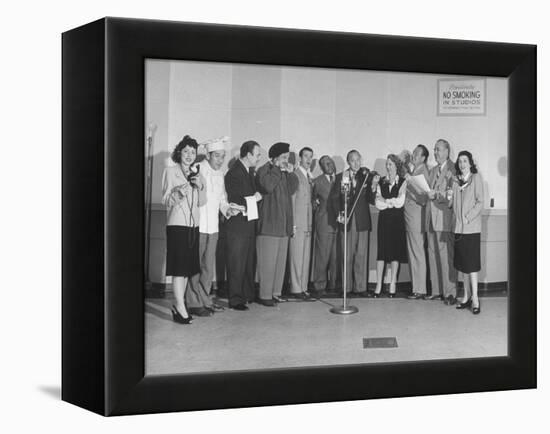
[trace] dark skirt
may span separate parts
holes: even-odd
[[[403,263],[407,263],[407,252],[405,226],[403,208],[392,208],[379,211],[377,235],[377,260],[388,262],[396,261]]]
[[[455,269],[461,272],[466,273],[478,272],[481,268],[480,259],[480,233],[473,233],[471,234],[455,234],[454,241],[454,265]]]
[[[184,226],[166,225],[167,243],[166,272],[166,276],[177,276],[190,277],[200,272],[199,251],[199,230],[197,226],[193,228]]]

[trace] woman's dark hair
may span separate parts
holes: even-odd
[[[426,146],[422,145],[424,144],[420,144],[416,146],[421,149],[422,152],[422,156],[425,157],[425,161],[427,164],[429,156],[429,151]]]
[[[185,135],[182,140],[178,143],[171,154],[171,158],[175,163],[180,164],[181,162],[181,152],[185,147],[189,146],[197,150],[198,144],[196,140],[192,138],[188,135]]]
[[[258,142],[251,140],[245,142],[241,145],[240,152],[240,157],[242,158],[246,157],[248,153],[253,154],[253,151],[256,146],[260,146]]]
[[[456,174],[458,175],[462,174],[462,173],[459,167],[459,160],[461,156],[466,156],[468,159],[471,167],[470,168],[470,172],[474,174],[478,172],[477,168],[474,162],[472,154],[468,151],[461,151],[458,155],[456,160],[455,165]]]
[[[387,159],[392,161],[395,164],[396,168],[396,172],[399,177],[404,177],[407,172],[402,160],[396,155],[394,154],[388,154]]]

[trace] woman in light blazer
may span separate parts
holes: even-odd
[[[478,296],[478,273],[481,267],[480,262],[480,243],[481,223],[483,204],[483,180],[476,167],[471,153],[467,151],[460,151],[455,166],[457,175],[448,193],[449,205],[453,210],[454,254],[454,268],[463,274],[464,292],[463,298],[455,308],[462,309],[471,307],[473,314],[480,314],[480,304]]]
[[[176,165],[165,168],[162,179],[162,200],[167,209],[167,224],[166,229],[167,241],[166,276],[172,276],[173,288],[175,303],[172,307],[172,315],[175,322],[182,324],[191,324],[192,317],[188,314],[185,304],[185,292],[189,278],[200,272],[199,253],[199,209],[206,201],[205,181],[198,171],[193,171],[192,166],[196,159],[198,143],[194,139],[186,135],[176,146],[170,157]]]

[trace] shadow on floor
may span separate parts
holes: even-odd
[[[168,313],[164,310],[159,309],[161,308],[166,309],[166,306],[164,306],[160,303],[153,301],[153,299],[148,299],[146,304],[145,305],[145,312],[153,315],[161,319],[166,320],[171,320],[172,318],[171,314]],[[156,306],[151,305],[156,303]]]
[[[39,390],[46,395],[47,395],[54,399],[59,400],[61,399],[61,387],[56,385],[52,386],[39,386],[38,389]]]

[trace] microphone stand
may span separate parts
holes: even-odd
[[[330,309],[330,312],[335,314],[346,315],[353,314],[358,312],[358,308],[355,306],[348,306],[347,303],[347,244],[348,222],[348,197],[350,190],[350,182],[342,182],[342,192],[344,195],[344,249],[343,256],[344,261],[343,272],[343,284],[342,288],[343,292],[343,298],[341,306],[335,306]]]
[[[153,159],[154,157],[152,153],[153,141],[153,135],[157,125],[151,124],[148,127],[147,139],[146,162],[145,203],[145,240],[144,273],[145,296],[151,298],[164,298],[164,289],[155,289],[153,284],[150,279],[150,244],[151,222],[152,187],[153,169]]]

